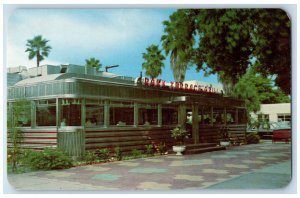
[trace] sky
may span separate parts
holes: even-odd
[[[50,64],[54,65],[67,64],[71,64],[84,65],[86,59],[93,57],[100,60],[103,66],[114,65],[119,65],[119,67],[110,69],[109,72],[127,76],[135,77],[139,76],[142,69],[143,58],[142,53],[146,52],[146,48],[152,44],[159,45],[162,50],[160,39],[163,34],[163,21],[168,19],[175,9],[19,9],[12,12],[8,22],[7,45],[7,66],[12,67],[17,66],[36,67],[36,59],[29,60],[26,51],[25,53],[27,40],[32,38],[37,35],[41,35],[49,41],[48,43],[52,48],[49,55],[40,65]],[[212,75],[208,77],[204,77],[203,72],[197,73],[194,65],[186,71],[186,80],[199,80],[211,83],[218,83],[216,75]],[[168,81],[174,81],[172,73],[170,69],[170,60],[168,56],[164,62],[165,66],[162,73],[158,78]]]

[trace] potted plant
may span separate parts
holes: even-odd
[[[220,130],[221,139],[220,140],[220,145],[223,146],[227,147],[230,146],[230,139],[228,134],[228,130],[227,127],[222,127]]]
[[[185,149],[185,146],[183,145],[184,141],[184,139],[187,135],[187,131],[183,128],[181,127],[177,127],[171,130],[171,137],[175,139],[178,144],[179,145],[175,145],[172,147],[174,152],[176,152],[176,155],[182,155],[182,153]]]

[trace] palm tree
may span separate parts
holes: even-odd
[[[179,82],[183,82],[185,78],[185,74],[189,63],[191,62],[193,50],[193,46],[195,42],[194,36],[195,32],[193,14],[194,10],[178,10],[170,16],[170,21],[164,21],[163,24],[165,27],[164,31],[166,34],[161,37],[162,44],[167,56],[170,52],[170,63],[173,74],[175,81]]]
[[[84,60],[86,61],[86,67],[95,67],[98,72],[101,67],[102,67],[102,63],[101,65],[100,60],[96,59],[92,57],[92,58]]]
[[[35,56],[36,58],[37,62],[37,66],[38,68],[40,63],[46,56],[47,58],[51,49],[52,49],[51,46],[50,46],[46,44],[50,41],[49,40],[43,39],[41,35],[37,35],[39,36],[35,36],[32,40],[27,40],[27,45],[26,43],[27,48],[25,52],[29,52],[29,60],[32,60]]]
[[[166,59],[165,58],[161,53],[161,49],[160,51],[158,45],[153,45],[153,44],[146,48],[147,52],[148,53],[143,53],[143,59],[146,61],[142,64],[142,68],[146,70],[146,75],[150,76],[151,78],[155,78],[162,73],[162,68],[164,67],[164,63],[162,62]]]

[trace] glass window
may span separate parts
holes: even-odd
[[[238,123],[241,124],[245,124],[246,122],[246,110],[244,109],[238,109]]]
[[[79,99],[63,99],[62,102],[62,114],[60,126],[81,126],[81,100]]]
[[[98,105],[86,104],[86,127],[90,127],[103,126],[104,124],[104,109],[103,105]]]
[[[9,115],[14,117],[12,118],[17,120],[17,126],[24,127],[30,127],[31,125],[31,105],[29,101],[18,101],[12,103],[12,109],[8,111]],[[10,121],[9,119],[8,121]]]
[[[236,123],[236,109],[227,109],[226,112],[227,116],[226,114],[227,124],[231,124]]]
[[[129,125],[133,125],[134,123],[134,110],[133,103],[127,102],[111,102],[110,109],[110,125],[123,126]]]
[[[157,125],[158,123],[158,114],[157,105],[141,105],[139,108],[139,125]]]
[[[211,108],[208,106],[206,106],[199,109],[200,112],[199,113],[201,114],[201,118],[200,123],[203,124],[210,124],[211,122]]]
[[[224,116],[224,109],[222,108],[213,108],[213,123],[216,124],[223,124],[225,123]]]
[[[39,126],[56,126],[56,100],[54,99],[50,99],[52,100],[41,100],[37,101],[36,114],[36,125]]]
[[[277,117],[278,122],[284,122],[282,121],[290,122],[291,120],[291,115],[289,114],[278,114]]]
[[[178,111],[176,107],[163,107],[162,110],[162,123],[163,125],[167,125],[178,124]]]

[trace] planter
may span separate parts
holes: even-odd
[[[176,155],[182,155],[182,152],[185,151],[186,147],[184,146],[174,146],[172,147],[174,152],[176,152]]]
[[[230,146],[230,141],[220,141],[220,145],[223,146],[227,147]]]

